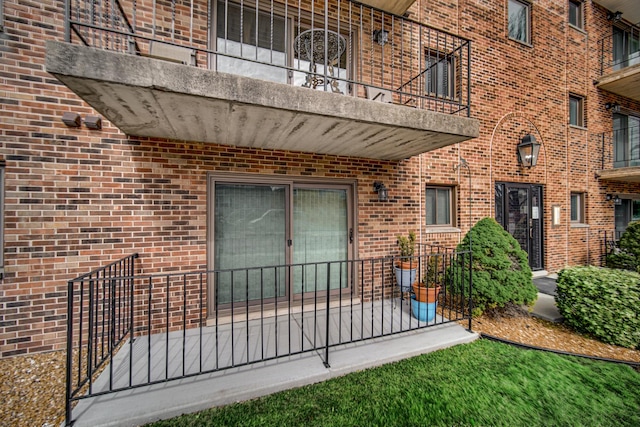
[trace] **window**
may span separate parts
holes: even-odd
[[[570,219],[572,223],[585,223],[584,195],[584,193],[571,193],[571,204]]]
[[[636,166],[640,166],[640,116],[637,116],[615,113],[613,119],[614,168]]]
[[[508,30],[509,38],[528,44],[530,43],[530,6],[529,4],[519,0],[508,0]]]
[[[612,54],[613,64],[613,71],[619,70],[626,67],[640,63],[640,36],[637,31],[626,30],[613,26],[613,50]]]
[[[448,187],[442,187],[426,186],[426,225],[451,226],[455,226],[452,215],[452,189]]]
[[[216,24],[215,29],[216,51],[225,55],[216,55],[214,63],[217,70],[238,75],[300,86],[304,83],[309,71],[322,75],[325,71],[322,62],[313,67],[307,59],[299,58],[294,46],[296,36],[312,27],[323,27],[324,23],[313,25],[310,20],[303,20],[287,12],[286,17],[267,10],[257,10],[248,6],[218,0],[216,8]],[[335,64],[329,64],[327,72],[338,79],[348,79],[349,50],[345,48]],[[347,81],[338,80],[338,87],[343,93],[347,93]],[[285,67],[291,67],[301,71],[291,73]],[[317,90],[326,90],[323,84],[317,86]],[[346,33],[341,35],[348,41]]]
[[[582,97],[575,95],[569,95],[569,124],[575,126],[584,127],[584,100]]]
[[[426,53],[425,76],[425,86],[427,95],[435,96],[445,98],[450,98],[454,96],[453,79],[454,70],[453,63],[453,58],[448,55],[436,53]]]
[[[350,259],[353,248],[353,190],[350,184],[326,182],[298,182],[267,177],[225,176],[209,175],[209,206],[213,211],[208,226],[212,231],[209,239],[211,269],[224,270],[216,275],[215,298],[213,294],[210,309],[215,310],[214,304],[221,306],[255,304],[264,300],[301,299],[304,293],[323,290],[329,280],[331,291],[350,290],[346,264],[327,264]],[[288,270],[283,265],[291,263],[297,265]],[[318,263],[309,268],[308,263]],[[231,269],[241,269],[232,274]]]
[[[569,0],[569,24],[579,29],[583,29],[583,6],[582,1],[578,0]]]
[[[630,222],[640,220],[640,200],[627,199],[623,198],[620,203],[615,205],[615,239],[619,240]]]

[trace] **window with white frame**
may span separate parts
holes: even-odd
[[[425,205],[426,215],[426,226],[455,226],[453,203],[453,190],[451,187],[437,186],[426,186],[426,201]]]
[[[584,193],[572,192],[571,195],[571,200],[570,221],[577,224],[580,223],[585,223],[585,198]]]
[[[569,0],[568,9],[569,7],[569,24],[574,27],[581,29],[583,29],[584,24],[583,23],[583,4],[581,0]]]
[[[531,24],[530,4],[526,2],[518,0],[508,0],[508,32],[509,38],[519,41],[523,43],[530,44]]]
[[[569,124],[573,126],[584,127],[584,98],[578,95],[570,94],[569,97]]]

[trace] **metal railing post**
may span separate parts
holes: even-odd
[[[72,371],[73,345],[72,341],[73,337],[73,281],[68,281],[67,300],[67,330],[66,363],[66,391],[65,414],[65,425],[67,426],[71,425],[72,411],[71,397],[72,393]]]
[[[326,317],[325,321],[326,325],[325,335],[326,339],[325,348],[325,356],[324,365],[326,368],[330,368],[329,357],[330,327],[330,281],[331,273],[330,275],[331,268],[331,264],[329,263],[327,264],[326,297]]]

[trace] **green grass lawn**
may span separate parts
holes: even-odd
[[[525,350],[486,340],[478,341],[342,377],[322,383],[282,392],[254,400],[213,409],[152,424],[156,427],[166,426],[447,426],[640,426],[640,373],[626,366],[562,356],[531,350]]]

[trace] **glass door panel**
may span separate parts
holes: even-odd
[[[293,277],[293,294],[326,290],[328,278],[331,289],[348,288],[347,276],[348,266],[343,262],[326,263],[333,261],[346,261],[348,257],[349,231],[347,189],[295,188],[293,194],[293,222],[294,226],[293,253],[293,264],[322,263],[316,266],[310,264],[304,267],[296,267],[292,273]]]
[[[286,212],[287,186],[279,185],[225,184],[217,183],[215,187],[214,240],[215,255],[214,261],[216,270],[239,269],[268,266],[277,266],[286,264]],[[280,297],[286,296],[286,271],[282,268],[266,268],[235,272],[223,271],[216,278],[217,304],[222,304]]]
[[[257,18],[255,9],[228,2],[217,2],[216,36],[217,51],[223,53],[234,56],[238,58],[221,55],[217,55],[216,69],[219,71],[283,83],[287,83],[287,70],[281,67],[287,64],[287,28],[285,19],[279,16],[263,12],[258,12]],[[280,67],[275,67],[267,64],[272,64]]]
[[[518,188],[508,188],[507,192],[508,202],[508,210],[507,229],[512,236],[519,242],[523,250],[528,251],[529,227],[528,200],[528,193],[526,189]]]

